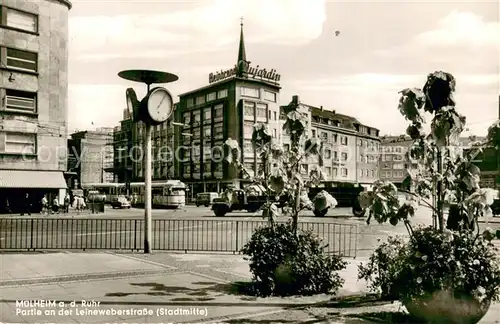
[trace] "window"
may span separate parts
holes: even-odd
[[[337,134],[332,134],[332,141],[333,143],[337,143],[337,136],[338,138]]]
[[[217,94],[217,97],[218,99],[225,98],[228,96],[228,90],[226,89],[222,89],[224,90],[219,90]]]
[[[364,154],[360,154],[359,157],[358,161],[361,162],[362,162],[364,158]]]
[[[192,135],[193,140],[198,139],[199,141],[200,137],[200,128],[195,128],[193,131],[193,137]]]
[[[196,105],[204,104],[206,102],[205,100],[205,96],[200,96],[196,98]]]
[[[331,176],[331,171],[332,173],[331,168],[332,167],[325,167],[325,172],[327,176]]]
[[[348,154],[346,152],[342,152],[341,155],[341,159],[342,161],[346,161],[348,157]]]
[[[403,155],[394,155],[393,158],[394,161],[403,161]]]
[[[399,146],[395,148],[395,150],[397,153],[401,153],[402,151],[402,147]]]
[[[374,178],[375,176],[375,171],[373,170],[371,170],[371,177]]]
[[[333,177],[337,177],[338,175],[338,169],[336,168],[334,168],[332,169]]]
[[[214,134],[217,138],[217,136],[222,136],[223,134],[223,126],[221,125],[214,125]]]
[[[328,133],[324,132],[322,132],[321,135],[322,140],[325,140],[325,142],[328,138]]]
[[[36,134],[18,133],[5,133],[5,142],[4,153],[23,154],[36,154]]]
[[[341,144],[344,145],[348,145],[348,138],[344,136],[341,138]]]
[[[327,149],[326,151],[325,149],[325,159],[330,159],[331,157],[331,150]]]
[[[223,171],[223,167],[222,163],[218,163],[216,164],[215,165],[214,172],[221,172]]]
[[[348,175],[348,170],[346,168],[342,168],[341,170],[341,174],[343,177],[347,177]]]
[[[360,139],[357,140],[357,145],[358,147],[362,146],[362,140]]]
[[[259,98],[259,89],[244,87],[242,87],[241,90],[241,95],[243,96],[255,98]]]
[[[312,136],[312,138],[316,138],[316,130],[313,129],[311,132]]]
[[[251,138],[253,134],[253,129],[254,129],[253,125],[255,125],[251,122],[244,122],[243,131],[245,139],[246,138]]]
[[[404,164],[402,163],[397,163],[393,164],[393,169],[396,169],[400,170],[404,169]]]
[[[334,160],[337,161],[338,161],[338,152],[336,151],[334,151]]]
[[[221,104],[214,106],[214,112],[215,118],[222,117],[223,115],[223,105]]]
[[[363,177],[363,170],[361,169],[359,169],[359,173],[358,171],[359,177]]]
[[[198,162],[197,164],[193,164],[193,173],[199,173],[200,171],[200,165]]]
[[[308,174],[308,165],[306,164],[302,164],[301,167],[300,173],[306,175]]]
[[[186,101],[186,107],[189,108],[194,106],[194,99],[192,98],[188,98]]]
[[[261,117],[265,118],[267,115],[267,105],[263,104],[257,104],[257,110],[256,117]]]
[[[203,111],[203,120],[207,121],[211,121],[209,120],[212,119],[212,108],[208,107],[210,108],[205,108]]]
[[[200,123],[200,114],[199,112],[194,114],[193,115],[193,119],[194,123]]]
[[[284,151],[287,152],[290,150],[290,144],[284,144],[283,147],[284,147]]]
[[[275,102],[277,97],[276,93],[265,90],[264,93],[264,99],[268,101]]]
[[[20,11],[5,7],[0,7],[1,13],[0,17],[2,18],[2,25],[13,28],[25,31],[36,33],[38,32],[38,19],[37,15],[25,12]]]
[[[252,140],[245,140],[244,143],[243,149],[244,153],[254,153],[254,150],[253,145],[251,141]]]
[[[204,138],[210,138],[211,136],[211,127],[209,126],[205,126],[204,129]]]
[[[253,117],[255,116],[255,103],[251,102],[245,102],[244,107],[244,116],[248,116]]]
[[[273,129],[273,137],[276,138],[277,138],[277,130],[275,129]]]
[[[37,72],[37,67],[38,57],[37,53],[30,52],[9,48],[7,48],[6,53],[7,53],[6,58],[6,67],[24,71],[33,72]]]
[[[367,178],[369,174],[369,170],[365,169],[365,175]]]
[[[208,163],[204,163],[203,168],[205,173],[210,173],[211,171],[211,164],[209,161]]]
[[[216,92],[211,92],[213,93],[209,93],[207,96],[207,101],[211,101],[216,99]]]
[[[206,157],[210,158],[211,154],[211,147],[209,146],[204,146],[203,149],[203,153],[204,157]]]
[[[5,104],[5,109],[10,110],[22,111],[29,112],[36,112],[36,93],[14,90],[10,89],[6,89]]]

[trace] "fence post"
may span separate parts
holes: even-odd
[[[31,222],[31,226],[30,241],[31,241],[30,244],[30,249],[32,249],[34,251],[33,243],[34,239],[33,235],[34,237],[33,231],[34,233],[34,220],[32,217]]]
[[[132,251],[137,250],[137,219],[135,219],[134,222],[134,247]]]
[[[236,224],[236,241],[235,246],[236,244],[236,251],[234,251],[239,253],[239,243],[238,245],[239,241],[239,222],[237,219]]]

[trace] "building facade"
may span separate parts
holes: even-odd
[[[402,135],[400,136],[383,136],[381,139],[380,162],[380,179],[393,182],[398,187],[402,187],[404,181],[409,175],[409,170],[416,169],[418,168],[418,164],[411,161],[408,154],[410,148],[413,142],[409,136]]]
[[[29,193],[32,205],[39,209],[39,201],[44,194],[48,193],[59,196],[62,201],[66,186],[63,172],[66,172],[66,146],[68,113],[67,109],[68,93],[68,14],[72,4],[66,0],[46,0],[32,1],[2,0],[0,4],[0,95],[1,99],[0,104],[0,197],[5,198],[13,209],[22,209],[20,199]]]
[[[378,164],[378,155],[380,143],[379,130],[370,126],[364,125],[353,117],[337,113],[333,111],[300,103],[298,96],[293,96],[292,102],[299,105],[299,111],[308,115],[308,137],[319,139],[323,145],[322,157],[323,161],[322,171],[328,181],[354,182],[368,185],[379,179]],[[308,175],[312,169],[318,166],[317,157],[311,157],[300,166],[304,176]],[[281,138],[285,150],[290,149],[290,141],[289,134],[285,131]],[[281,129],[285,121],[285,116],[281,115]]]
[[[71,138],[68,142],[68,149],[69,153],[68,164],[68,170],[76,173],[75,181],[72,184],[72,188],[79,188],[81,184],[96,183],[108,183],[114,181],[114,174],[108,170],[113,168],[114,159],[113,138],[113,128],[101,128],[94,131],[83,131],[71,134]]]
[[[114,182],[125,183],[129,183],[133,181],[134,177],[133,171],[134,169],[134,161],[131,155],[134,146],[133,133],[135,126],[127,109],[125,109],[124,112],[123,119],[118,126],[113,129],[113,141],[112,145],[113,149],[113,163],[112,167],[105,170],[114,174]]]
[[[180,179],[189,186],[192,196],[199,192],[214,191],[219,192],[229,185],[239,185],[246,182],[235,168],[223,159],[224,153],[221,149],[225,140],[229,138],[237,140],[243,152],[243,162],[247,170],[252,174],[259,168],[257,156],[252,147],[251,140],[253,132],[253,126],[256,122],[260,122],[269,124],[272,137],[280,138],[279,106],[280,76],[274,69],[268,70],[250,66],[246,58],[243,31],[241,27],[239,50],[237,63],[233,68],[215,73],[209,74],[209,85],[180,95],[180,99],[175,114],[175,121],[180,124],[182,129],[175,131],[175,145],[178,158],[174,159],[176,169]]]

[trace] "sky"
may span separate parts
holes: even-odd
[[[145,85],[120,79],[116,73],[128,69],[146,69],[166,71],[179,76],[179,81],[166,85],[177,101],[179,94],[207,85],[209,73],[232,67],[236,63],[240,30],[240,17],[243,17],[247,58],[254,65],[276,69],[281,75],[280,105],[287,105],[295,94],[301,102],[355,117],[364,124],[378,128],[382,134],[401,135],[408,125],[397,109],[400,89],[424,86],[428,73],[440,70],[453,74],[457,82],[455,97],[458,111],[467,117],[468,130],[465,134],[485,135],[488,127],[499,117],[500,71],[500,9],[498,1],[388,1],[256,0],[199,0],[195,1],[139,0],[72,0],[69,24],[69,131],[118,126],[125,106],[125,88],[134,87],[140,100],[146,93]]]

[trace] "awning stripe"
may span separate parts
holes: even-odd
[[[62,171],[45,171],[23,170],[0,170],[0,188],[26,188],[33,189],[37,188],[44,189],[59,189],[68,188]]]

